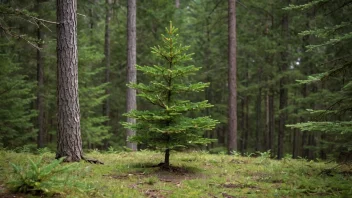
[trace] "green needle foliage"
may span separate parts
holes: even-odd
[[[35,136],[35,132],[31,119],[36,116],[36,110],[30,109],[30,105],[35,98],[32,93],[35,84],[32,81],[28,80],[28,76],[21,75],[19,65],[11,61],[11,55],[2,53],[0,52],[0,90],[0,146],[12,148],[23,145],[23,142],[26,142],[30,140]]]
[[[203,133],[214,128],[218,121],[207,116],[201,117],[192,117],[188,116],[189,112],[202,110],[213,106],[206,100],[199,102],[189,101],[181,98],[189,93],[203,91],[210,84],[201,82],[193,83],[184,83],[190,75],[195,75],[200,68],[192,65],[188,66],[183,65],[191,59],[191,54],[186,53],[189,47],[178,43],[178,37],[177,30],[170,21],[170,27],[166,29],[167,34],[162,36],[163,45],[152,47],[152,54],[165,63],[163,65],[145,66],[137,66],[137,70],[153,79],[147,84],[140,83],[136,84],[128,84],[128,86],[138,91],[138,96],[146,100],[156,107],[149,110],[134,110],[125,114],[125,116],[137,119],[137,124],[123,123],[124,127],[137,131],[136,135],[128,140],[131,141],[148,145],[154,148],[165,149],[165,165],[169,167],[169,151],[175,149],[182,147],[187,147],[198,144],[206,144],[212,142],[212,139],[202,138]]]
[[[36,162],[28,158],[29,164],[27,168],[11,163],[13,170],[14,176],[13,174],[12,180],[7,183],[15,192],[29,193],[36,194],[44,194],[60,193],[62,190],[62,188],[74,188],[79,191],[83,192],[89,190],[86,185],[75,182],[71,176],[72,172],[76,170],[78,164],[60,165],[65,158],[54,160],[49,164],[44,164],[41,156],[41,158]]]

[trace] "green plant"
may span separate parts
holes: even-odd
[[[20,153],[29,153],[35,149],[36,145],[32,144],[27,144],[25,145],[24,145],[20,147],[16,147],[14,150],[15,152]]]
[[[265,152],[259,152],[261,158],[263,158],[267,159],[271,158],[271,151],[269,150]]]
[[[145,183],[149,185],[153,185],[157,183],[159,179],[156,177],[149,177],[145,179]]]
[[[10,163],[13,169],[12,180],[7,183],[8,185],[13,191],[25,193],[40,194],[46,193],[47,194],[60,192],[63,187],[69,188],[71,187],[76,188],[80,191],[84,191],[86,190],[83,184],[74,181],[71,173],[78,168],[76,163],[65,165],[60,165],[65,158],[54,160],[49,164],[42,164],[42,157],[36,162],[29,158],[28,159],[28,166],[25,168],[19,165],[14,164]]]
[[[106,153],[113,154],[115,154],[119,152],[114,148],[115,147],[109,146],[107,151],[106,152]]]
[[[227,148],[225,147],[214,147],[216,148],[211,148],[209,151],[210,154],[226,154],[227,152]]]
[[[38,148],[37,151],[38,154],[42,155],[46,153],[51,153],[51,150],[47,147],[43,147],[45,148]]]
[[[164,166],[169,166],[169,161],[170,151],[196,145],[203,145],[212,142],[213,140],[202,137],[204,132],[208,130],[212,130],[219,122],[207,116],[202,117],[195,115],[191,116],[190,112],[197,112],[213,106],[206,100],[199,102],[195,102],[183,99],[188,94],[203,91],[210,84],[201,82],[195,83],[189,81],[191,75],[195,75],[200,68],[192,65],[185,66],[191,59],[191,54],[186,53],[189,47],[179,44],[177,30],[170,21],[170,27],[166,29],[166,35],[162,35],[163,44],[152,48],[152,52],[160,61],[161,65],[147,66],[137,66],[137,69],[153,79],[148,84],[138,83],[132,83],[127,85],[130,87],[139,91],[138,96],[144,99],[155,106],[153,109],[143,111],[141,110],[134,110],[125,114],[125,116],[137,119],[137,124],[125,122],[123,123],[124,127],[136,131],[136,135],[130,138],[129,141],[145,144],[151,147],[165,150],[165,155]]]

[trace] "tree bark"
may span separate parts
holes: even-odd
[[[136,69],[136,0],[129,0],[128,3],[127,29],[128,44],[127,55],[127,83],[136,83],[137,74]],[[137,108],[136,99],[136,90],[131,88],[127,88],[127,105],[126,103],[127,108],[127,112],[128,112]],[[137,150],[137,144],[131,142],[127,142],[127,147],[135,151]],[[132,136],[135,135],[135,131],[131,130],[132,129],[127,129],[127,138]],[[136,123],[136,120],[132,118],[127,118],[127,122],[132,123]]]
[[[286,115],[287,117],[285,108],[287,107],[288,93],[288,91],[286,87],[285,87],[287,83],[287,78],[288,77],[284,76],[280,78],[280,89],[279,94],[280,92],[279,105],[280,112],[279,119],[279,124],[278,141],[278,145],[277,158],[281,160],[284,154],[284,141],[285,131]],[[279,69],[280,73],[284,73],[287,71],[288,67],[288,59],[287,44],[282,43],[284,44],[282,45],[286,45],[286,49],[280,53],[281,55],[281,61],[282,61],[281,65]],[[288,14],[284,12],[284,16],[282,18],[282,35],[283,39],[287,39],[288,37],[289,32],[288,27],[289,27],[288,20]],[[290,2],[290,0],[287,0],[288,3],[287,6]]]
[[[175,7],[178,8],[180,7],[180,0],[175,0]]]
[[[80,125],[80,111],[78,93],[78,65],[77,42],[77,24],[76,11],[77,7],[76,0],[71,1],[57,0],[57,23],[58,21],[57,30],[57,96],[58,118],[58,137],[56,158],[66,157],[65,161],[69,162],[74,161],[80,161],[83,155]]]
[[[110,62],[111,64],[110,55],[110,24],[112,12],[111,5],[111,0],[106,0],[105,4],[106,8],[105,28],[104,50],[105,76],[104,83],[109,83],[110,81]],[[103,116],[105,116],[109,119],[105,123],[106,127],[110,125],[109,121],[110,119],[110,103],[109,99],[109,95],[103,103]],[[110,94],[110,90],[109,87],[106,87],[105,92],[106,96]],[[109,145],[107,140],[104,140],[104,148],[107,149]]]
[[[111,4],[111,0],[106,0],[106,10],[105,29],[105,37],[104,48],[104,52],[105,58],[104,56],[105,64],[105,83],[109,83],[110,81],[110,57],[110,23],[112,12],[112,10],[110,6]],[[109,117],[110,111],[109,97],[104,101],[103,108],[103,115],[107,117]],[[105,94],[109,95],[110,93],[110,91],[108,87],[107,87],[105,91]],[[109,122],[106,122],[106,125],[109,125]]]
[[[269,138],[270,124],[270,109],[269,94],[270,90],[268,90],[266,94],[265,105],[265,110],[266,108],[265,115],[266,118],[265,123],[266,121],[265,127],[266,125],[265,130],[264,136],[265,144],[265,151],[270,150],[269,146],[270,136]]]
[[[246,94],[244,98],[244,107],[245,111],[244,120],[244,129],[245,127],[244,133],[243,152],[246,152],[248,147],[249,131],[249,97],[247,93]],[[248,65],[247,63],[245,77],[246,78],[245,83],[245,87],[248,88],[249,76],[249,70]]]
[[[261,113],[262,106],[261,108],[262,102],[262,96],[261,98],[262,93],[262,89],[260,85],[261,81],[262,67],[261,65],[258,70],[258,85],[259,85],[257,97],[256,104],[256,127],[255,144],[255,151],[259,151],[261,149],[260,146],[260,132],[262,128]]]
[[[243,99],[245,98],[241,99],[241,120],[240,124],[239,129],[241,132],[239,140],[240,140],[240,147],[239,149],[241,153],[241,155],[244,155],[244,143],[245,131],[246,133],[245,128],[245,99]]]
[[[305,145],[307,145],[308,134],[307,133],[309,132],[303,132],[301,140],[301,147],[302,151],[301,156],[307,158],[308,156],[308,150],[310,149],[305,148]],[[308,89],[306,84],[305,83],[302,87],[301,93],[303,98],[305,99],[307,97],[308,93]],[[300,122],[302,123],[307,121],[303,118],[305,117],[300,117]]]
[[[269,108],[268,106],[269,114],[269,118],[268,135],[269,136],[268,143],[268,149],[272,151],[273,151],[274,134],[275,124],[274,106],[274,96],[273,91],[274,90],[270,89],[270,92],[268,100],[269,100],[268,102]]]
[[[37,44],[40,49],[37,49],[36,60],[37,58],[37,84],[38,88],[37,95],[37,107],[38,113],[37,122],[38,126],[37,147],[39,148],[43,148],[45,144],[44,138],[45,134],[44,123],[44,98],[43,94],[44,82],[44,72],[43,57],[41,49],[43,48],[43,34],[41,30],[42,27],[39,23],[37,30],[37,34],[38,44]],[[38,13],[40,9],[40,1],[38,0],[37,1],[36,8]]]
[[[300,149],[300,144],[301,146],[300,142],[301,138],[299,137],[301,137],[300,130],[296,128],[293,131],[293,140],[292,147],[293,145],[292,150],[292,157],[293,159],[297,159],[299,155]],[[298,114],[298,110],[296,109],[295,108],[294,114]],[[299,119],[297,117],[295,120],[296,123],[299,123]],[[298,104],[293,104],[296,106],[298,106]],[[298,97],[297,95],[294,97]]]
[[[232,152],[237,150],[237,95],[236,72],[237,68],[236,61],[236,45],[237,47],[236,38],[236,0],[228,0],[228,16],[229,20],[228,29],[228,60],[229,64],[228,75],[228,84],[229,94],[228,105],[229,109],[228,120],[228,153],[231,154]]]
[[[169,167],[170,165],[169,160],[170,154],[170,150],[168,147],[165,151],[165,157],[163,166],[165,167]]]

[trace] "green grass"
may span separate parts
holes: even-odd
[[[149,151],[110,153],[103,154],[96,151],[87,154],[87,158],[93,158],[104,162],[104,165],[97,165],[84,162],[78,163],[77,169],[71,174],[78,183],[90,187],[85,190],[78,190],[69,185],[59,193],[55,195],[58,197],[169,197],[173,198],[198,197],[305,197],[309,196],[316,197],[352,197],[352,184],[351,167],[346,165],[342,166],[332,163],[307,161],[303,159],[295,160],[286,158],[280,161],[269,159],[265,153],[256,158],[224,155],[214,155],[203,152],[194,152],[182,153],[172,152],[170,160],[173,167],[173,173],[151,166],[163,161],[163,153]],[[49,152],[43,152],[39,155],[0,150],[0,197],[10,194],[4,185],[14,177],[13,170],[10,163],[20,165],[25,167],[28,163],[28,158],[36,160],[42,157],[43,162],[49,164],[54,158],[54,154]],[[19,195],[23,197],[33,197],[33,195]]]

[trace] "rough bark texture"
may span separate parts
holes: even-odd
[[[237,150],[237,95],[236,72],[237,68],[236,63],[236,44],[237,46],[236,39],[236,0],[228,0],[228,19],[229,17],[228,24],[228,60],[229,64],[228,75],[228,86],[229,92],[228,107],[229,105],[228,114],[228,153],[231,154],[232,152]]]
[[[38,88],[37,95],[37,107],[38,113],[37,122],[38,126],[37,147],[39,148],[43,148],[45,143],[44,138],[45,134],[44,123],[44,98],[43,94],[44,82],[44,71],[43,58],[42,51],[38,49],[37,50],[36,58],[37,60],[37,84]],[[39,25],[37,29],[37,33],[38,45],[39,48],[42,49],[43,46],[42,42],[43,38],[43,34],[41,30],[41,25]],[[36,8],[38,12],[40,9],[40,2],[41,1],[37,0],[37,3]]]
[[[136,74],[137,76],[136,69],[136,0],[129,0],[128,3],[127,29],[128,46],[127,53],[127,83],[136,83]],[[127,101],[126,107],[128,112],[137,108],[136,100],[136,90],[131,88],[127,88],[127,97],[126,101]],[[136,144],[131,142],[127,142],[127,147],[133,150],[137,150],[137,146]],[[135,135],[135,132],[133,130],[127,129],[127,138],[131,136]],[[127,118],[127,122],[134,123],[136,122],[136,120],[132,118]]]
[[[78,94],[78,67],[77,44],[77,24],[76,11],[77,7],[76,0],[71,1],[61,0],[57,0],[57,65],[57,91],[58,121],[58,137],[56,158],[66,157],[65,161],[80,161],[83,155],[80,125],[80,112]]]
[[[288,93],[288,91],[286,87],[285,87],[287,83],[287,78],[288,77],[284,76],[280,78],[280,89],[279,94],[280,92],[279,105],[280,112],[279,119],[279,124],[278,141],[278,145],[277,158],[280,159],[283,157],[284,153],[284,141],[285,131],[286,113],[284,109],[287,107]],[[281,61],[282,61],[281,65],[279,69],[280,73],[283,73],[287,71],[288,67],[288,55],[287,50],[281,52]],[[288,28],[288,14],[284,12],[284,16],[282,18],[282,32],[283,38],[288,38],[289,31]],[[288,3],[287,6],[290,2],[290,0],[287,0]],[[286,43],[284,44],[283,42],[283,45],[287,45]]]

